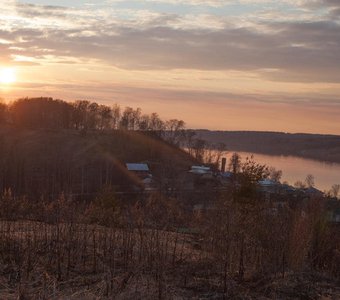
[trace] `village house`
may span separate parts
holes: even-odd
[[[146,190],[150,190],[152,187],[153,177],[152,179],[152,174],[147,163],[126,163],[126,167],[129,172],[134,175],[135,178],[139,179],[139,184],[142,185],[143,189]]]

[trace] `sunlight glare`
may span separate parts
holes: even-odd
[[[16,80],[16,76],[14,68],[4,68],[0,70],[0,83],[3,84],[11,84],[15,82]]]

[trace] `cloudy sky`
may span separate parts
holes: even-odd
[[[139,106],[146,112],[156,111],[164,118],[180,118],[185,120],[188,127],[233,130],[262,130],[340,134],[340,0],[157,0],[135,1],[109,0],[1,0],[0,21],[0,69],[8,68],[15,71],[17,80],[13,84],[0,83],[0,97],[8,101],[25,96],[49,96],[66,100],[87,99],[107,104],[119,103],[123,106]]]

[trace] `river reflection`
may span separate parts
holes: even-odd
[[[242,161],[248,156],[254,155],[255,161],[282,170],[283,174],[281,182],[285,181],[293,185],[298,180],[304,181],[308,174],[312,174],[315,179],[315,187],[323,191],[328,191],[333,184],[340,184],[340,164],[336,163],[323,162],[291,156],[276,156],[253,153],[235,151],[241,155]],[[227,155],[228,161],[234,151],[228,151]]]

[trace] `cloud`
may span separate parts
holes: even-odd
[[[273,3],[276,1],[272,0],[145,0],[142,2],[146,3],[150,2],[151,3],[164,3],[174,5],[179,5],[200,6],[221,7],[225,6],[243,4],[252,4],[250,5],[261,4]],[[107,3],[115,3],[124,2],[124,0],[108,0]]]
[[[248,13],[239,17],[227,18],[212,14],[185,15],[162,13],[149,10],[115,9],[111,7],[94,7],[78,9],[55,6],[45,6],[29,4],[15,4],[11,19],[7,21],[7,29],[0,31],[0,40],[10,41],[0,46],[7,61],[19,57],[30,57],[32,63],[48,63],[67,62],[74,63],[78,61],[93,60],[123,69],[134,70],[162,70],[185,69],[226,71],[230,70],[255,72],[264,78],[279,81],[306,82],[340,82],[340,70],[337,65],[340,60],[340,24],[325,15],[314,17],[307,14],[305,19],[296,19],[295,13],[289,18],[275,19],[271,10],[264,10],[261,19],[257,13]],[[326,6],[335,10],[339,1],[325,0],[312,1],[312,5]],[[204,1],[210,5],[225,5],[236,1]],[[202,1],[185,1],[194,5],[203,5]],[[179,3],[177,0],[168,0],[163,2]],[[300,1],[300,5],[307,5],[306,1]],[[246,3],[251,1],[237,1]],[[248,16],[248,21],[243,20]]]
[[[40,49],[52,49],[55,55],[81,57],[96,59],[109,63],[120,68],[149,70],[162,69],[234,70],[250,71],[259,70],[277,70],[278,72],[268,72],[267,76],[286,73],[286,81],[293,74],[293,81],[340,81],[340,71],[336,64],[340,59],[340,26],[332,22],[315,22],[311,23],[296,23],[267,25],[280,32],[268,33],[262,33],[246,28],[228,28],[221,30],[191,30],[175,29],[167,27],[155,27],[143,29],[114,27],[115,34],[110,34],[109,28],[95,35],[87,36],[81,31],[71,31],[51,30],[43,32],[12,32],[25,40],[24,44],[30,55],[41,56]],[[22,46],[23,42],[15,45]]]
[[[185,5],[202,6],[206,6],[219,7],[227,5],[234,1],[229,0],[223,1],[225,0],[146,0],[145,3],[149,2],[152,3],[163,3],[175,5]],[[109,0],[106,2],[111,3],[115,3],[124,2],[124,0]]]

